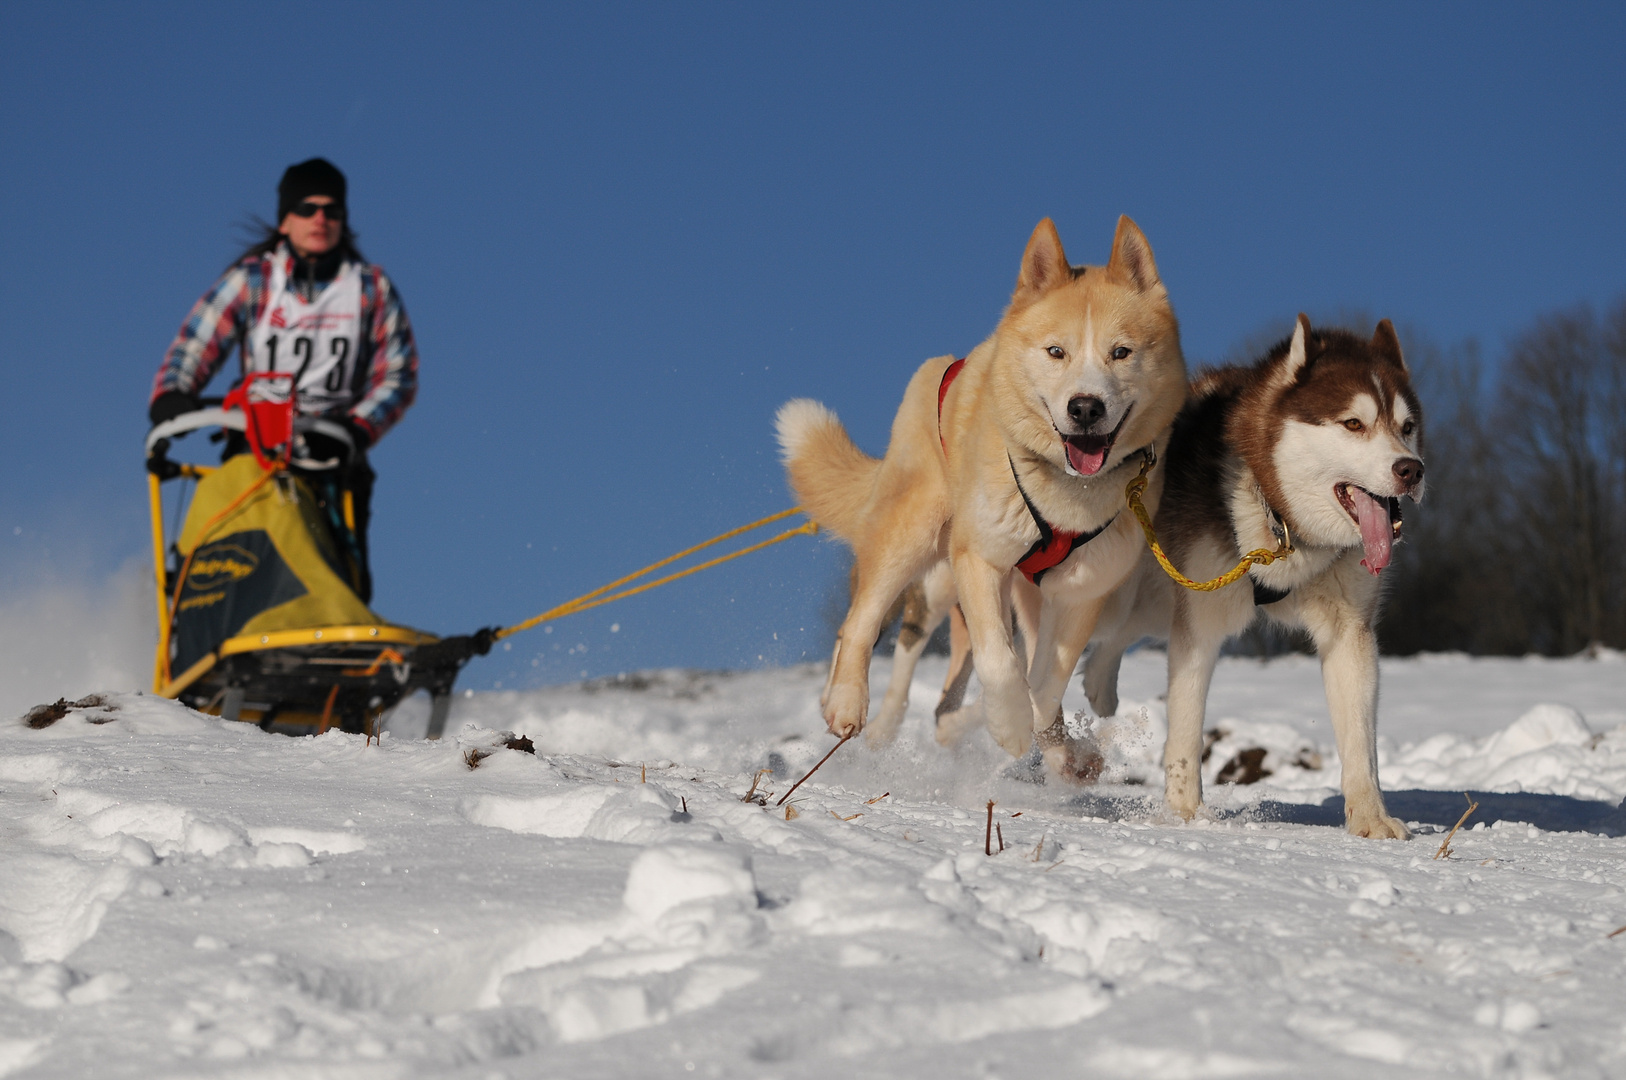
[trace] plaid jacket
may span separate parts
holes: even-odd
[[[270,254],[246,257],[228,270],[193,307],[166,354],[154,380],[152,398],[172,389],[198,395],[220,369],[234,346],[239,347],[264,313],[274,259],[294,257],[285,243]],[[366,430],[374,443],[395,423],[415,399],[418,361],[411,325],[397,292],[380,267],[366,264],[361,269],[361,367],[367,371],[365,382],[348,409],[349,417]],[[314,284],[318,294],[328,283],[319,281]]]

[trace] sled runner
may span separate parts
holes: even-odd
[[[158,602],[159,644],[155,661],[154,692],[213,714],[292,734],[319,732],[334,726],[353,732],[372,731],[380,715],[420,688],[431,695],[430,739],[441,735],[458,671],[474,656],[490,650],[490,632],[444,638],[385,621],[359,597],[365,573],[346,476],[356,448],[343,424],[294,415],[293,376],[283,373],[254,374],[223,400],[153,427],[146,444]],[[241,438],[249,449],[216,466],[181,463],[168,457],[174,441],[200,429],[215,429],[214,439]],[[165,537],[162,484],[196,481],[179,534]],[[339,449],[337,456],[315,461],[312,446]]]

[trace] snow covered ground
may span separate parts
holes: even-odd
[[[761,791],[781,793],[831,744],[816,717],[821,671],[808,667],[740,673],[659,672],[606,683],[459,698],[445,742],[422,742],[423,702],[404,705],[379,745],[343,733],[289,740],[136,694],[115,694],[39,729],[0,720],[0,1075],[23,1077],[843,1077],[1626,1076],[1626,933],[1626,813],[1626,662],[1621,658],[1510,661],[1439,657],[1384,662],[1382,777],[1393,809],[1420,834],[1409,843],[1356,840],[1338,829],[1337,765],[1314,661],[1223,661],[1211,703],[1210,820],[1174,825],[1158,811],[1162,655],[1142,651],[1127,660],[1119,716],[1098,724],[1111,763],[1103,785],[1080,792],[1021,781],[981,731],[952,753],[931,742],[928,724],[943,661],[922,663],[909,722],[891,750],[849,745],[793,797],[797,815],[742,799],[761,768]],[[1447,859],[1432,859],[1467,790],[1487,793]],[[1007,849],[983,855],[987,799]],[[504,731],[530,737],[537,753],[505,748]],[[1248,785],[1212,785],[1220,772],[1262,779]]]

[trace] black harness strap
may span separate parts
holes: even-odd
[[[1253,593],[1253,600],[1256,607],[1268,606],[1284,599],[1291,593],[1291,589],[1285,590],[1276,589],[1265,584],[1250,576]]]
[[[1254,603],[1256,607],[1268,606],[1284,599],[1291,593],[1291,589],[1277,589],[1261,582],[1250,574],[1249,579],[1252,586]],[[1279,544],[1286,542],[1286,533],[1281,516],[1265,502],[1264,507],[1267,513],[1267,524]]]

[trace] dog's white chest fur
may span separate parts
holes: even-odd
[[[1275,552],[1281,545],[1282,539],[1275,530],[1285,527],[1268,506],[1253,472],[1235,458],[1229,468],[1228,510],[1237,547],[1237,556],[1258,549]],[[1255,565],[1249,572],[1253,579],[1276,590],[1287,592],[1324,574],[1343,553],[1346,548],[1317,545],[1308,537],[1291,536],[1294,546],[1293,554],[1267,565]]]

